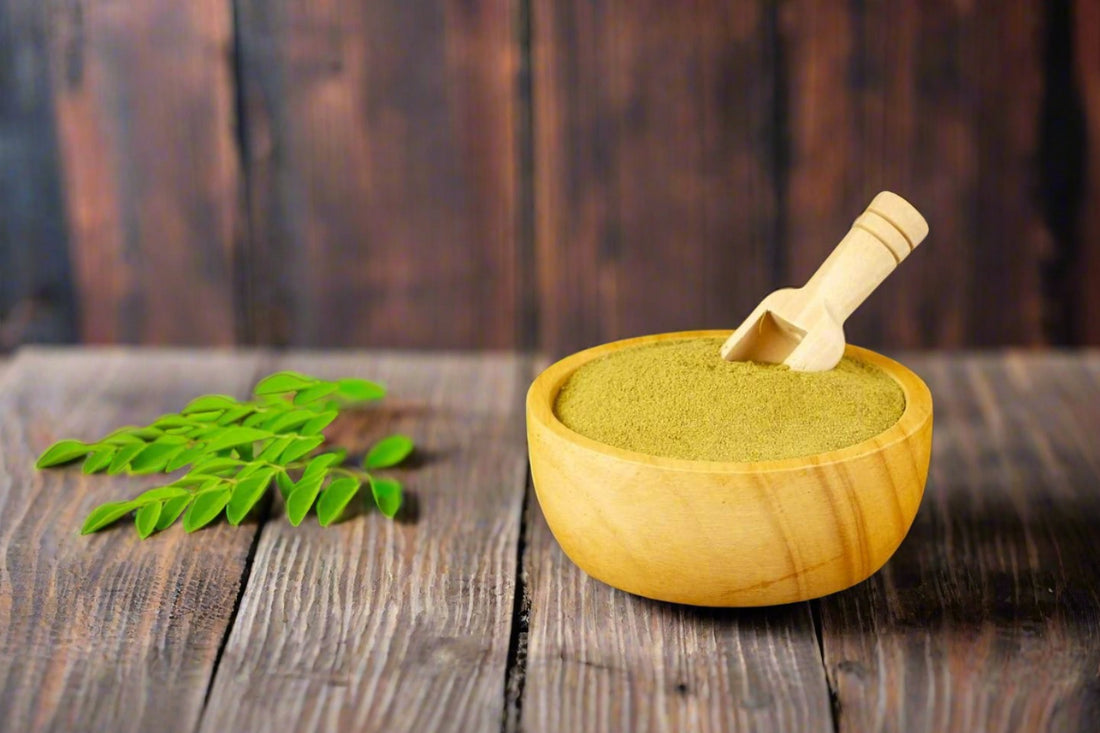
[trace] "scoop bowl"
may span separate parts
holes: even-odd
[[[875,352],[849,345],[844,355],[880,368],[901,386],[907,403],[899,421],[875,437],[842,449],[796,458],[755,462],[694,461],[647,455],[599,443],[567,428],[554,414],[554,402],[565,380],[585,363],[626,348],[670,340],[727,336],[726,331],[696,331],[652,335],[619,341],[581,351],[551,365],[534,380],[527,394],[526,413],[529,452],[536,496],[551,531],[568,557],[589,575],[616,588],[653,599],[702,606],[742,607],[791,603],[827,595],[857,584],[881,568],[904,539],[918,510],[927,477],[932,437],[932,398],[924,382],[904,366]]]

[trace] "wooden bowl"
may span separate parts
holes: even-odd
[[[887,561],[905,536],[918,510],[927,476],[932,436],[932,399],[926,384],[903,365],[871,351],[848,345],[845,355],[881,368],[903,388],[907,406],[898,422],[877,436],[843,449],[798,458],[756,462],[717,462],[665,458],[620,449],[589,439],[565,427],[553,412],[554,401],[565,379],[587,362],[625,348],[668,340],[728,335],[720,330],[652,335],[610,343],[579,352],[550,366],[531,384],[526,401],[528,443],[535,491],[550,529],[568,557],[591,576],[624,591],[659,600],[705,606],[759,606],[808,600],[845,589],[869,577]]]

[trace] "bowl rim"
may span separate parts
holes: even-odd
[[[845,356],[879,367],[900,385],[906,400],[906,406],[899,420],[884,431],[863,441],[840,449],[790,458],[746,462],[685,459],[659,456],[623,449],[600,442],[576,432],[564,425],[553,411],[553,404],[561,387],[569,376],[586,363],[616,351],[646,344],[695,338],[719,338],[729,335],[727,330],[693,330],[652,334],[609,342],[574,353],[551,364],[534,379],[527,393],[526,404],[527,417],[563,439],[594,452],[630,463],[673,470],[715,473],[754,473],[804,469],[810,466],[826,466],[878,453],[900,442],[905,441],[924,427],[932,417],[932,399],[930,391],[922,379],[902,364],[876,352],[849,344],[845,348]]]

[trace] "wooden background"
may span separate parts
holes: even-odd
[[[805,279],[876,190],[890,188],[912,199],[931,221],[932,237],[850,322],[850,340],[883,348],[1100,344],[1100,7],[1090,0],[996,0],[905,2],[588,0],[144,0],[0,0],[0,350],[28,341],[344,346],[541,347],[554,354],[618,337],[679,328],[733,327],[766,290]]]

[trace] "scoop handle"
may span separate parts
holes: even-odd
[[[851,229],[805,285],[803,291],[809,298],[822,302],[840,326],[929,233],[928,225],[922,215],[906,200],[894,193],[884,191],[875,196],[868,208],[855,220]]]

